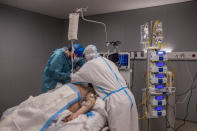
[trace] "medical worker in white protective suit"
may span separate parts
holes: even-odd
[[[75,82],[87,82],[92,83],[97,94],[105,101],[106,105],[106,110],[108,114],[108,122],[110,130],[111,131],[139,131],[138,122],[138,113],[134,97],[130,90],[128,89],[125,81],[118,70],[117,66],[111,61],[107,59],[100,56],[97,52],[97,48],[93,45],[90,45],[85,48],[84,54],[87,61],[87,63],[77,72],[71,76],[72,81]]]

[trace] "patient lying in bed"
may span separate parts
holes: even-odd
[[[16,109],[11,112],[4,117],[0,122],[0,131],[15,131],[19,130],[32,131],[39,130],[43,131],[48,129],[54,121],[55,120],[61,120],[61,122],[65,123],[72,123],[71,119],[72,120],[76,118],[79,120],[78,116],[85,113],[91,109],[94,105],[96,101],[96,96],[91,86],[89,85],[85,85],[87,86],[81,85],[67,84],[53,91],[34,97],[31,96],[31,97],[16,107]],[[71,126],[67,127],[68,126],[68,124],[63,126],[67,128],[63,129],[65,130],[69,128],[72,129],[73,127]],[[102,125],[105,123],[105,119],[102,115],[101,120],[103,120]],[[89,121],[87,119],[87,117],[83,117],[85,121]],[[53,129],[56,130],[60,130],[59,126],[58,129],[55,127],[57,129]],[[83,128],[85,127],[79,126],[79,128]],[[80,129],[78,130],[82,130],[84,129]],[[75,127],[76,129],[76,124]]]
[[[82,99],[83,100],[80,100],[71,105],[68,109],[68,110],[72,112],[72,114],[64,118],[63,121],[66,122],[72,120],[76,118],[81,114],[83,114],[90,110],[91,110],[94,105],[96,101],[96,97],[97,97],[95,92],[94,92],[93,88],[90,83],[88,86],[84,86],[83,84],[83,86],[77,85],[76,87],[80,92]]]

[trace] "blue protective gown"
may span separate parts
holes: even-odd
[[[56,49],[54,53],[53,53],[49,59],[47,64],[44,70],[43,76],[42,93],[48,92],[47,91],[55,88],[58,82],[62,84],[66,84],[66,83],[70,82],[71,78],[70,77],[72,66],[71,61],[65,52],[62,48],[58,48],[60,49]],[[81,67],[85,62],[85,60],[84,59],[80,59],[76,62],[73,63],[75,63],[74,68],[77,67]],[[69,48],[63,47],[67,50]]]

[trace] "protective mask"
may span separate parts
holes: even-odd
[[[90,54],[85,54],[85,57],[86,61],[89,61],[93,59],[98,57],[98,54],[94,53]]]
[[[79,57],[75,56],[74,57],[73,61],[78,61],[79,59]]]
[[[79,57],[74,56],[73,61],[74,67],[80,59]]]

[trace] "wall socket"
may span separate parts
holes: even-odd
[[[167,52],[167,54],[168,60],[172,60],[183,61],[197,61],[197,51],[187,51],[183,52]],[[131,59],[135,59],[133,58],[140,60],[145,60],[146,58],[147,57],[145,52],[141,51],[136,51],[138,52],[131,52]]]
[[[135,52],[131,52],[131,56],[130,54],[132,60],[133,59],[135,58],[136,59],[142,59],[140,60],[145,59],[146,59],[146,53],[143,51],[137,51]]]
[[[171,52],[167,53],[169,61],[170,60],[197,60],[197,52],[195,51],[187,51],[183,52]]]

